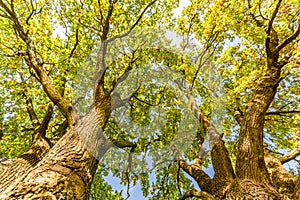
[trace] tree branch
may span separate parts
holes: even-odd
[[[116,147],[121,148],[128,148],[126,147],[136,148],[137,146],[138,145],[134,142],[132,142],[124,140],[110,139],[110,140]]]
[[[197,181],[198,184],[202,191],[210,191],[212,183],[212,179],[202,170],[201,166],[194,164],[190,165],[183,159],[178,151],[174,145],[171,146],[173,147],[171,147],[175,157],[175,159],[180,168],[182,169]]]
[[[196,102],[195,97],[190,94],[190,92],[187,92],[187,96],[190,107],[194,115],[202,125],[207,137],[211,150],[211,155],[215,172],[214,179],[220,180],[225,178],[226,176],[227,180],[232,179],[236,176],[235,175],[229,155],[229,154],[222,140],[222,134],[219,134],[218,132],[213,125],[205,115],[199,109]],[[180,90],[185,91],[184,86],[179,82],[181,81],[176,81],[177,84]],[[222,189],[221,187],[219,191],[223,191],[224,187],[226,187],[225,182]]]
[[[199,191],[193,188],[193,189],[190,190],[186,192],[180,197],[179,196],[178,200],[186,200],[184,199],[195,197],[200,198],[204,200],[215,200],[219,199],[210,194],[204,191]]]
[[[145,13],[157,0],[153,0],[155,1],[150,2],[144,9],[136,21],[130,28],[127,32],[119,35],[117,35],[107,40],[107,42],[110,42],[115,40],[118,39],[125,37],[131,33],[131,32],[137,25],[142,18]]]
[[[32,104],[32,99],[26,95],[24,91],[23,92],[22,91],[23,95],[26,99],[26,104],[27,104],[26,108],[30,118],[32,125],[34,128],[38,128],[40,124],[40,123],[34,110],[33,103]]]
[[[101,40],[104,41],[108,38],[107,37],[110,27],[110,22],[109,22],[112,15],[114,6],[114,2],[111,0],[109,0],[109,4],[110,4],[107,16],[104,23],[103,30],[102,28]]]
[[[282,164],[280,160],[272,155],[266,152],[265,153],[264,158],[268,172],[270,176],[271,182],[272,180],[272,185],[279,191],[281,191],[285,193],[293,193],[295,185],[295,180],[293,176],[288,172]]]
[[[53,137],[52,139],[51,137],[51,143],[55,143],[57,141],[66,133],[68,126],[68,122],[66,119],[64,122],[60,124],[56,130],[52,133]]]
[[[54,111],[54,106],[53,102],[50,102],[48,106],[48,108],[45,114],[43,121],[42,121],[40,130],[43,134],[45,137],[46,130],[51,119]]]
[[[281,111],[267,112],[266,115],[278,115],[289,114],[296,113],[300,113],[300,111],[298,110],[294,110],[290,111]]]
[[[278,4],[277,2],[275,9],[272,14],[271,18],[268,24],[267,31],[268,36],[270,35],[274,20],[275,20],[276,16],[278,13],[279,7],[280,9],[280,5],[282,1],[283,0],[278,0]]]
[[[268,24],[266,34],[267,32],[266,44],[265,42],[266,46],[266,49],[267,57],[270,58],[272,57],[272,53],[273,53],[271,50],[270,46],[271,38],[271,32],[273,27],[273,23],[275,19],[279,9],[280,5],[282,1],[283,0],[279,0],[277,4],[276,5],[275,9],[272,14],[271,18]]]
[[[43,88],[47,95],[54,104],[58,106],[58,107],[62,113],[69,121],[69,125],[73,125],[75,120],[73,119],[72,112],[72,107],[71,103],[64,99],[56,89],[52,83],[45,70],[42,66],[43,64],[42,58],[37,54],[35,46],[28,34],[24,30],[23,26],[20,23],[17,17],[17,14],[9,9],[2,0],[0,0],[0,7],[1,7],[6,11],[9,16],[9,18],[13,23],[14,28],[18,36],[24,41],[26,45],[27,51],[26,51],[28,58],[25,58],[25,60],[28,65],[32,70],[36,76],[37,80],[42,84]]]
[[[280,162],[283,164],[288,162],[294,159],[298,156],[300,155],[300,148],[293,150],[288,153],[285,155],[279,158]]]
[[[117,35],[111,38],[107,39],[109,28],[109,20],[111,16],[113,9],[113,3],[115,2],[110,1],[110,6],[108,14],[106,18],[104,27],[103,28],[103,32],[101,36],[102,45],[98,54],[98,59],[96,67],[95,80],[95,102],[99,101],[100,96],[106,94],[104,95],[109,95],[106,93],[110,93],[112,91],[107,91],[104,87],[104,76],[107,69],[105,65],[105,63],[104,58],[106,54],[107,44],[119,38],[121,38],[125,37],[130,34],[132,30],[136,27],[142,18],[145,13],[157,0],[154,0],[147,5],[142,12],[135,23],[134,23],[126,33],[119,35]]]
[[[79,43],[79,35],[78,37],[79,33],[79,31],[80,30],[76,29],[75,38],[75,40],[76,38],[75,43],[70,53],[68,58],[70,59],[70,57],[71,59]]]
[[[280,44],[275,48],[275,52],[279,52],[281,50],[290,43],[298,37],[300,33],[300,25],[298,22],[298,27],[296,31],[294,31],[294,33],[287,38]]]

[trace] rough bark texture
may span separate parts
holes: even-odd
[[[294,190],[293,199],[295,200],[299,200],[300,198],[300,179],[299,176]]]
[[[112,108],[110,95],[117,83],[105,87],[104,80],[106,68],[104,60],[107,42],[126,36],[138,23],[145,12],[156,0],[152,1],[145,9],[129,31],[124,34],[108,39],[111,17],[113,12],[114,1],[109,1],[108,15],[104,21],[101,36],[102,44],[98,56],[98,60],[95,72],[94,83],[94,106],[85,117],[78,119],[74,113],[70,102],[66,100],[53,83],[44,68],[39,55],[33,42],[19,20],[18,15],[13,8],[13,0],[11,5],[0,0],[0,6],[7,19],[12,23],[17,37],[21,40],[25,50],[23,55],[31,74],[38,81],[53,104],[52,109],[55,104],[65,117],[69,128],[68,132],[50,149],[50,143],[45,137],[45,131],[51,115],[51,106],[42,123],[38,122],[28,99],[28,110],[34,129],[33,142],[30,148],[19,158],[11,160],[6,160],[0,163],[0,199],[6,200],[15,199],[88,199],[92,180],[99,160],[112,144],[104,138],[103,131]],[[288,37],[279,44],[278,36],[272,25],[275,19],[282,1],[279,0],[273,13],[265,28],[267,36],[265,41],[266,53],[266,70],[251,94],[251,98],[243,114],[236,117],[240,128],[236,166],[235,172],[228,152],[222,139],[222,135],[218,133],[207,117],[199,110],[194,97],[188,93],[189,105],[194,114],[202,125],[210,144],[212,163],[216,174],[211,179],[202,169],[200,155],[194,164],[188,164],[179,154],[175,153],[178,165],[186,172],[195,179],[202,191],[190,190],[178,199],[185,199],[191,197],[196,197],[204,199],[252,200],[281,199],[300,200],[300,179],[296,180],[283,168],[281,160],[266,153],[263,147],[263,129],[266,112],[274,98],[278,85],[281,80],[281,70],[287,62],[280,59],[280,51],[298,37],[300,33],[300,26]],[[200,149],[204,140],[203,136],[198,135],[198,144]],[[178,83],[180,90],[185,88]],[[123,146],[119,143],[118,147]],[[289,157],[284,160],[293,158]]]
[[[254,92],[253,96],[248,105],[244,115],[240,123],[241,128],[240,129],[238,145],[238,152],[236,168],[237,176],[242,179],[249,179],[254,180],[258,182],[264,182],[268,184],[269,180],[267,172],[264,161],[263,134],[264,120],[265,114],[276,93],[276,90],[280,80],[280,68],[272,66],[266,71],[266,74],[262,78]]]
[[[97,155],[100,159],[109,147],[109,144],[106,140],[103,135],[102,129],[106,121],[110,111],[110,106],[105,110],[101,110],[103,114],[99,117],[98,113],[93,109],[85,117],[80,120],[77,125],[69,130],[35,167],[29,166],[24,160],[20,160],[18,167],[23,169],[21,174],[19,173],[13,174],[13,177],[5,177],[1,180],[2,186],[9,182],[9,187],[7,187],[5,191],[2,191],[0,198],[3,199],[44,199],[42,198],[50,199],[54,198],[69,199],[88,199],[89,194],[89,190],[98,162],[94,155],[91,154],[85,145],[81,141],[88,141],[97,137],[94,141],[97,145],[98,149]],[[11,182],[11,178],[18,177],[17,181]],[[11,164],[12,166],[16,166],[16,164]],[[28,170],[26,174],[24,169]],[[94,147],[88,147],[89,149]]]
[[[283,194],[289,195],[291,197],[294,192],[295,186],[295,180],[293,176],[285,169],[279,159],[271,155],[272,154],[265,153],[265,161],[268,171],[271,181],[272,185],[276,188],[277,191]]]

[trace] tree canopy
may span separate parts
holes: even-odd
[[[131,188],[138,186],[146,199],[299,199],[300,189],[299,168],[300,142],[300,36],[300,4],[295,0],[245,0],[237,2],[232,0],[193,0],[185,2],[176,0],[143,0],[139,1],[97,0],[82,1],[78,0],[56,1],[40,0],[0,0],[0,56],[1,62],[0,89],[0,199],[116,199],[135,198]],[[117,177],[126,190],[118,190],[106,180]]]

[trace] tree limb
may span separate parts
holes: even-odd
[[[204,200],[214,200],[219,199],[210,194],[204,191],[199,191],[193,188],[193,189],[190,190],[186,192],[180,197],[179,196],[178,200],[186,200],[184,199],[195,197],[200,198]]]
[[[29,67],[33,70],[37,77],[37,79],[42,85],[44,90],[50,99],[54,104],[58,106],[58,107],[62,113],[69,121],[69,125],[73,125],[75,120],[73,119],[72,112],[72,107],[71,103],[64,99],[56,89],[47,74],[44,68],[42,67],[43,63],[42,58],[37,54],[35,46],[28,34],[29,33],[25,32],[23,27],[19,21],[17,17],[17,14],[8,8],[2,0],[0,0],[0,7],[2,7],[6,12],[8,16],[9,14],[9,18],[13,23],[14,28],[19,37],[24,41],[26,45],[27,51],[26,51],[28,58],[25,59]]]
[[[131,33],[131,32],[137,25],[142,18],[145,13],[157,0],[154,0],[148,4],[144,9],[138,18],[135,22],[130,28],[127,32],[123,33],[124,34],[117,35],[107,40],[107,42],[110,42],[115,40],[118,39],[125,37]]]
[[[33,127],[35,128],[39,127],[40,123],[34,110],[33,103],[32,104],[32,99],[26,95],[24,91],[22,93],[26,100],[26,106],[27,104],[26,108],[28,113]]]
[[[265,153],[264,158],[269,175],[272,182],[272,184],[277,190],[282,192],[283,193],[293,193],[295,185],[295,180],[293,176],[287,171],[279,159],[272,155],[266,152]]]
[[[271,36],[271,32],[273,28],[273,23],[276,17],[276,16],[278,13],[279,8],[282,1],[283,0],[279,0],[277,4],[276,5],[275,9],[272,14],[271,19],[270,19],[268,24],[266,34],[267,32],[267,36],[265,44],[266,46],[266,50],[267,56],[268,58],[272,57],[272,53],[273,53],[271,50],[270,46],[271,40],[272,39]]]
[[[298,22],[298,27],[296,31],[294,31],[294,33],[287,38],[280,44],[275,48],[275,52],[279,52],[281,50],[294,40],[299,36],[300,32],[300,25]]]
[[[102,41],[104,41],[108,38],[107,37],[109,30],[110,26],[110,22],[109,22],[112,15],[114,6],[114,2],[111,0],[109,0],[109,5],[110,3],[108,13],[105,20],[103,27],[101,36],[100,36]]]
[[[209,120],[201,111],[198,107],[196,101],[195,97],[193,96],[188,92],[186,95],[187,95],[189,104],[192,111],[194,115],[202,125],[207,137],[211,150],[211,155],[212,157],[215,174],[214,178],[221,179],[225,176],[230,179],[235,177],[234,170],[233,170],[231,161],[227,150],[222,140],[222,136],[218,132],[213,125]],[[180,90],[185,91],[185,90],[182,84],[178,81],[176,81],[177,84],[180,89]]]
[[[280,6],[280,5],[282,1],[283,0],[278,0],[277,4],[276,5],[275,9],[272,14],[271,18],[268,24],[267,30],[267,34],[270,35],[274,20],[275,20],[276,16],[278,13]]]
[[[113,10],[113,4],[114,2],[110,0],[110,6],[108,14],[105,21],[105,25],[103,27],[103,32],[101,36],[101,40],[102,42],[100,50],[98,54],[98,58],[96,68],[95,79],[95,102],[97,102],[102,98],[100,94],[105,95],[103,96],[108,95],[112,91],[107,91],[104,87],[104,76],[107,69],[106,65],[105,64],[104,58],[106,54],[107,44],[117,39],[125,37],[130,34],[132,30],[136,27],[142,18],[145,13],[157,0],[155,0],[149,3],[144,9],[134,24],[130,27],[128,31],[123,34],[117,35],[108,39],[107,39],[109,28],[109,20],[112,14]]]
[[[288,162],[294,159],[298,156],[300,155],[300,148],[293,150],[288,153],[285,155],[279,158],[280,162],[283,164]]]
[[[51,143],[54,143],[60,139],[67,131],[68,126],[68,122],[66,119],[64,122],[60,124],[56,130],[52,133],[53,137],[52,139],[51,137]]]
[[[46,130],[51,119],[54,111],[54,106],[53,102],[50,102],[48,106],[48,108],[45,114],[43,121],[42,121],[40,130],[44,135],[46,132]]]
[[[266,115],[278,115],[289,114],[296,113],[300,113],[300,111],[298,110],[293,110],[289,111],[281,111],[267,112]]]
[[[136,148],[137,146],[138,145],[134,142],[132,142],[124,140],[110,139],[110,140],[116,147],[121,148],[128,148],[126,147]]]
[[[212,183],[212,179],[202,170],[202,166],[196,165],[198,164],[193,164],[189,165],[181,156],[177,149],[173,144],[172,147],[171,147],[175,157],[175,159],[180,168],[182,169],[197,181],[198,184],[202,191],[210,191]]]

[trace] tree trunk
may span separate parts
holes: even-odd
[[[12,173],[14,178],[19,177],[11,184],[11,176],[5,176],[1,179],[2,185],[6,185],[5,182],[9,183],[9,186],[1,194],[0,199],[52,199],[56,198],[63,199],[88,199],[91,185],[93,177],[97,168],[98,161],[96,158],[101,159],[110,146],[110,144],[105,138],[102,130],[110,113],[110,99],[108,99],[102,105],[101,109],[91,109],[89,113],[86,116],[79,120],[75,127],[71,128],[56,144],[35,167],[28,166],[28,164],[20,161],[14,171],[6,171],[5,174]],[[22,172],[28,171],[23,175],[13,173],[18,171],[18,168],[22,168]]]
[[[265,166],[264,159],[263,136],[264,118],[267,110],[275,95],[277,87],[279,83],[280,79],[280,72],[281,70],[279,66],[271,66],[266,72],[266,73],[261,79],[256,89],[254,90],[252,98],[248,104],[244,115],[240,121],[240,129],[238,145],[238,151],[236,168],[237,176],[242,179],[249,179],[257,181],[258,183],[263,182],[269,184],[270,180]]]

